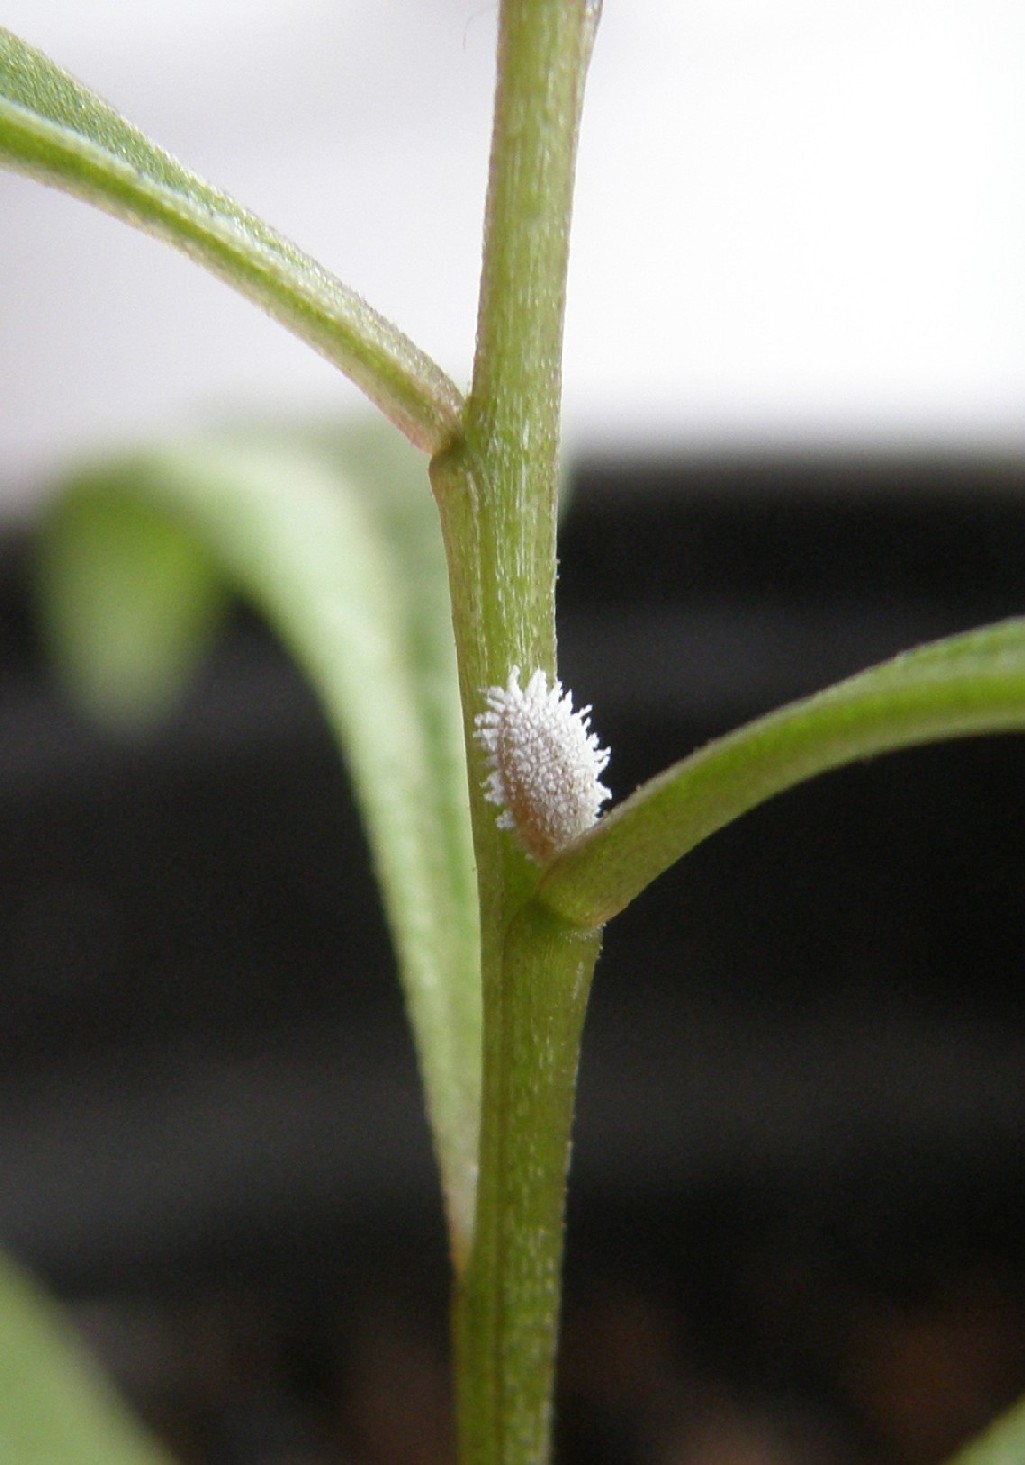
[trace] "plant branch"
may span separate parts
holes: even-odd
[[[1025,728],[1025,619],[1016,619],[918,648],[760,719],[708,745],[644,785],[548,867],[538,897],[564,919],[586,930],[613,917],[665,870],[712,833],[769,798],[824,771],[886,751],[954,737]]]
[[[10,32],[0,28],[0,163],[58,187],[169,242],[225,280],[339,367],[418,448],[438,452],[457,433],[462,405],[458,391],[439,367],[360,297],[261,220],[181,166],[92,93]]]

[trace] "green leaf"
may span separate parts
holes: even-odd
[[[37,595],[43,632],[50,656],[78,701],[100,722],[117,731],[131,732],[165,718],[212,640],[227,602],[221,572],[196,537],[146,503],[117,491],[105,495],[94,487],[84,492],[62,496],[48,516],[37,554]]]
[[[146,1437],[78,1341],[55,1305],[42,1295],[9,1261],[0,1259],[0,1459],[7,1465],[169,1465],[169,1458]]]
[[[75,544],[65,532],[61,561],[68,571],[61,616],[74,617],[73,589],[96,578],[105,528],[114,528],[109,575],[122,575],[126,566],[110,501],[137,502],[191,534],[212,554],[230,584],[260,610],[308,675],[349,763],[395,944],[418,1051],[455,1248],[461,1254],[472,1228],[478,1137],[480,1038],[479,932],[465,762],[445,559],[424,460],[394,434],[380,429],[338,446],[338,438],[222,438],[144,453],[86,474],[70,485],[87,572],[69,566]],[[108,620],[95,614],[98,598],[86,596],[78,607],[77,641],[95,640],[83,666],[102,665]],[[146,578],[145,546],[140,541],[138,560],[108,598],[130,616],[129,600]],[[91,529],[83,523],[90,499],[98,511]]]
[[[975,1440],[958,1452],[948,1465],[1020,1465],[1025,1458],[1025,1400],[1021,1400],[1003,1415],[987,1430]]]
[[[231,198],[197,178],[36,49],[0,27],[0,162],[79,196],[101,208],[171,242],[238,289],[333,362],[421,449],[434,453],[456,434],[461,412],[461,396],[442,370],[358,295]]]
[[[549,866],[538,897],[565,919],[585,928],[601,924],[622,909],[660,874],[709,835],[767,799],[819,773],[885,751],[953,737],[1025,729],[1025,619],[1016,619],[919,648],[758,720],[708,745],[641,787]]]

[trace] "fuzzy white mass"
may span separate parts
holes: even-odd
[[[589,705],[574,713],[571,693],[564,692],[558,679],[549,690],[544,671],[534,671],[523,689],[519,683],[520,669],[514,665],[505,687],[491,687],[485,694],[488,709],[475,717],[476,737],[488,755],[489,774],[485,782],[485,797],[503,810],[497,821],[499,827],[515,830],[530,855],[543,862],[595,824],[602,804],[612,795],[599,778],[609,761],[610,749],[600,747],[597,735],[590,731]]]

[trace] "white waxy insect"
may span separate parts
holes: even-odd
[[[476,737],[488,756],[489,773],[485,783],[485,798],[502,809],[497,826],[514,830],[529,854],[542,863],[595,824],[602,804],[612,796],[599,777],[609,762],[610,750],[599,746],[598,736],[590,731],[589,705],[574,713],[571,696],[557,679],[549,690],[544,671],[535,671],[522,689],[519,683],[520,669],[514,665],[505,687],[490,687],[485,694],[488,709],[475,717]]]

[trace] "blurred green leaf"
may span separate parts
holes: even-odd
[[[54,185],[171,242],[223,278],[335,363],[424,451],[436,452],[456,433],[462,401],[454,385],[431,360],[359,296],[254,215],[182,167],[112,109],[41,53],[0,27],[0,163]]]
[[[37,586],[43,631],[52,658],[77,698],[100,723],[129,732],[166,716],[211,641],[227,601],[222,576],[205,547],[163,513],[134,497],[93,489],[82,494],[68,494],[57,501],[39,541]]]
[[[146,1437],[90,1358],[57,1308],[5,1259],[0,1259],[0,1460],[6,1465],[169,1465],[169,1458]]]
[[[152,585],[155,570],[170,557],[192,596],[195,579],[166,548],[185,533],[214,558],[227,582],[263,614],[308,676],[348,760],[397,953],[422,1071],[455,1247],[464,1246],[472,1224],[478,1130],[480,1038],[479,933],[464,751],[445,559],[424,459],[384,428],[340,441],[337,436],[221,438],[144,453],[89,472],[67,486],[70,516],[55,516],[56,545],[44,549],[42,590],[51,602],[50,622],[74,626],[76,683],[95,677],[86,699],[94,704],[144,658],[142,642],[152,627],[161,659],[177,674],[202,641],[192,610],[181,615]],[[131,620],[137,603],[142,615],[129,637],[110,636],[111,610]],[[163,629],[155,625],[161,608],[170,613]],[[103,663],[116,646],[113,669]]]
[[[1025,1458],[1025,1400],[1021,1400],[975,1440],[958,1452],[948,1465],[1021,1465]]]
[[[600,925],[621,910],[655,878],[712,833],[769,798],[824,771],[886,751],[952,737],[1025,729],[1025,619],[1016,619],[921,647],[760,719],[708,745],[645,784],[550,865],[539,891],[540,901],[581,928]]]

